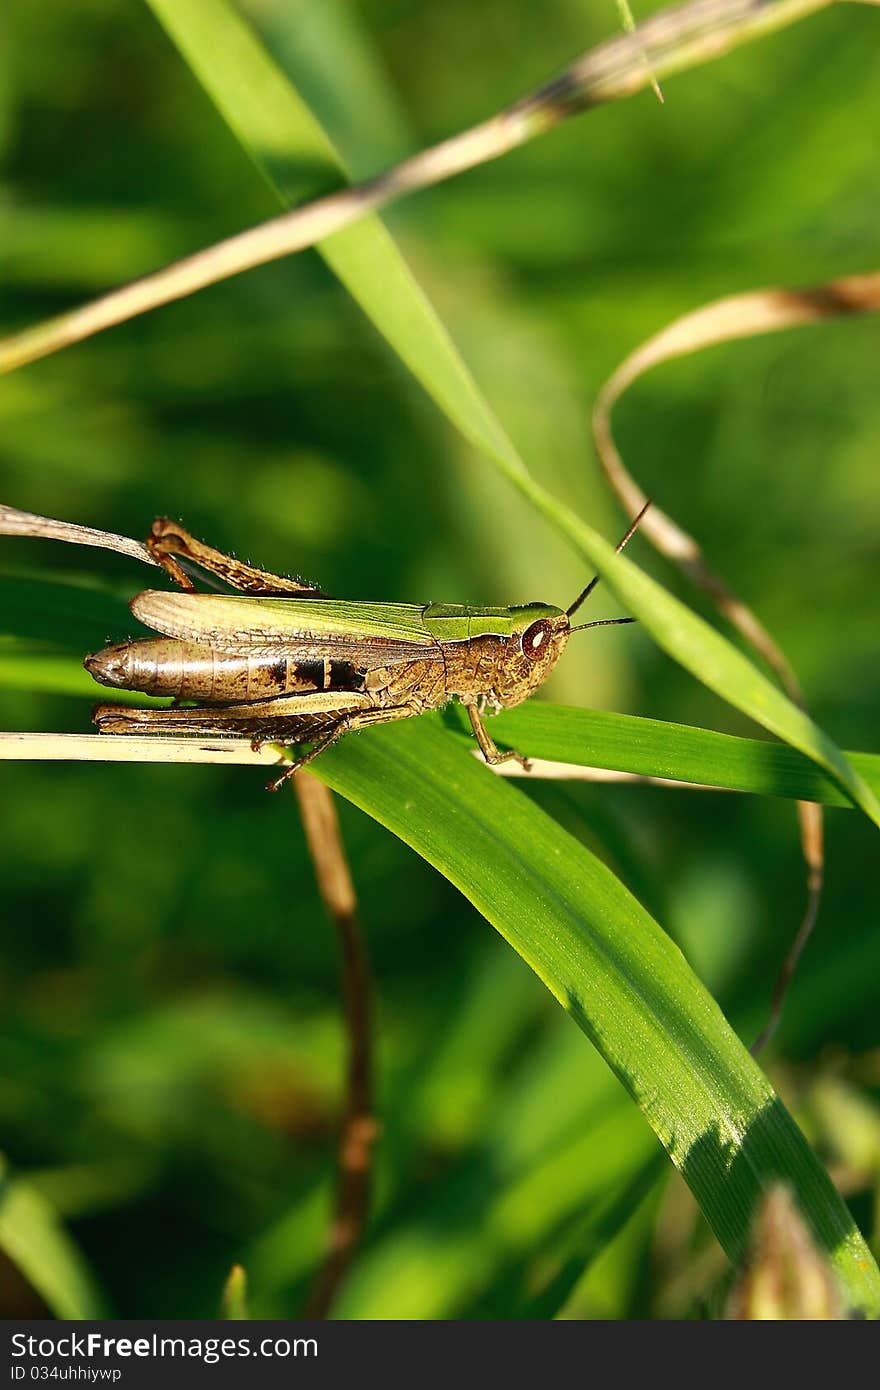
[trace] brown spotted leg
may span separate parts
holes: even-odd
[[[236,590],[257,595],[288,594],[316,597],[324,596],[318,588],[306,581],[280,576],[247,564],[196,539],[180,525],[168,518],[160,517],[154,521],[145,545],[150,553],[180,587],[191,592],[194,588],[193,582],[174,557],[179,555],[219,578]]]
[[[491,766],[497,766],[510,761],[515,761],[526,771],[531,770],[531,764],[527,758],[512,750],[503,752],[498,749],[487,729],[477,706],[471,703],[466,703],[465,707],[469,716],[473,731],[485,760]]]

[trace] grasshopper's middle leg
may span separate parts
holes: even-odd
[[[491,736],[486,728],[477,705],[472,703],[466,703],[466,707],[473,731],[486,763],[492,766],[497,766],[510,761],[516,761],[525,771],[529,771],[531,767],[529,760],[513,750],[503,752],[498,749]]]
[[[266,786],[269,791],[277,791],[292,777],[311,762],[346,733],[374,725],[411,717],[421,712],[421,707],[412,704],[396,707],[380,708],[367,711],[349,713],[341,715],[335,724],[318,737],[308,752],[288,763],[283,772]],[[258,748],[266,742],[284,741],[282,736],[277,739],[254,739],[251,746]]]
[[[189,560],[208,572],[215,575],[236,590],[259,595],[292,594],[322,596],[319,589],[306,581],[284,577],[255,567],[223,553],[194,538],[185,528],[168,518],[160,517],[154,521],[145,543],[150,553],[182,589],[193,591],[193,582],[174,557],[179,556]]]

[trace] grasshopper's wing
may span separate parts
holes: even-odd
[[[364,671],[413,659],[443,661],[442,651],[423,622],[424,605],[353,603],[323,599],[265,598],[145,591],[131,601],[132,614],[155,631],[216,650],[252,655],[277,653],[302,662],[326,657],[350,662],[356,669]]]

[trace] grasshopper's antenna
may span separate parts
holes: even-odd
[[[573,632],[606,625],[618,625],[632,623],[638,621],[632,617],[622,617],[612,619],[598,620],[568,628],[568,635]]]
[[[651,499],[648,499],[635,518],[627,531],[615,548],[615,553],[621,553],[637,529],[651,504]],[[575,601],[566,611],[569,618],[574,614],[589,596],[599,581],[600,577],[597,573]],[[630,619],[604,620],[613,622],[634,621]],[[599,624],[586,624],[585,626],[591,626]]]

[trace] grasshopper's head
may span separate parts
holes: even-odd
[[[628,617],[605,619],[572,626],[571,619],[599,582],[596,575],[566,611],[540,603],[509,609],[509,636],[505,643],[505,659],[498,664],[491,697],[500,705],[510,707],[526,699],[544,683],[563,651],[571,633],[599,626],[629,623],[635,620]],[[647,501],[616,548],[617,553],[621,552],[637,528],[651,503]]]
[[[497,690],[500,704],[512,705],[526,698],[544,682],[559,658],[571,633],[600,626],[632,623],[635,619],[628,617],[602,619],[572,626],[571,619],[600,581],[597,574],[565,611],[544,605],[535,604],[511,611],[515,621],[520,650],[518,659],[510,662],[511,678],[509,691]],[[650,505],[647,500],[614,550],[620,554],[638,527]]]
[[[563,651],[571,629],[568,616],[562,609],[538,603],[509,609],[510,634],[505,643],[505,660],[499,663],[494,674],[494,695],[500,705],[510,707],[526,699],[544,683]]]
[[[528,698],[543,684],[561,656],[571,633],[595,627],[633,622],[632,618],[605,619],[572,626],[569,618],[581,601],[577,601],[568,611],[537,603],[509,609],[509,635],[506,639],[504,660],[498,663],[495,671],[492,695],[499,705],[510,707]]]

